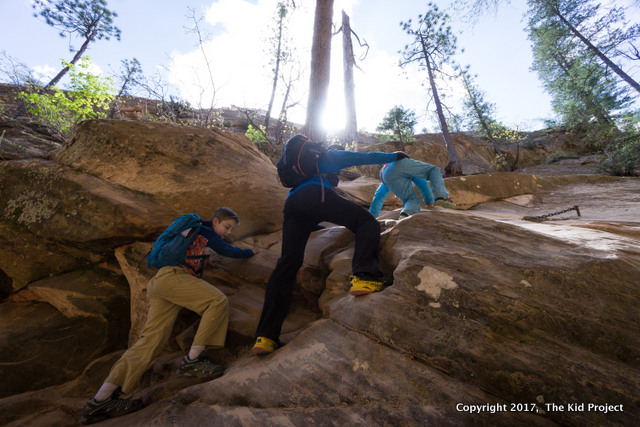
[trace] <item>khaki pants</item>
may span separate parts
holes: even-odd
[[[151,361],[157,356],[163,345],[167,342],[180,309],[184,307],[197,313],[202,317],[193,342],[195,346],[200,345],[222,347],[224,346],[228,325],[228,299],[223,293],[207,282],[191,275],[181,268],[168,266],[160,269],[150,281],[147,288],[149,303],[148,315],[142,334],[136,343],[125,352],[112,368],[105,382],[121,386],[125,394],[131,392]]]

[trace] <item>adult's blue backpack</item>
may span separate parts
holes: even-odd
[[[151,249],[147,257],[147,267],[161,268],[165,266],[180,266],[186,259],[186,251],[197,235],[202,228],[210,228],[204,226],[200,217],[196,214],[190,213],[178,217],[157,239]],[[186,236],[181,233],[188,229],[192,229]]]

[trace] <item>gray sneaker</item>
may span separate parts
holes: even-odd
[[[445,199],[443,198],[437,198],[434,204],[437,206],[445,208],[452,208],[457,205],[455,203],[451,198],[452,197],[449,197]]]
[[[202,354],[194,360],[190,360],[188,356],[184,356],[181,360],[180,364],[176,371],[177,376],[184,376],[214,379],[220,377],[224,372],[224,367],[220,365],[216,365],[210,361],[207,357]]]
[[[101,402],[96,401],[94,398],[89,399],[82,410],[81,416],[78,422],[85,425],[95,423],[110,418],[118,417],[124,415],[137,411],[143,408],[142,399],[123,399],[118,396],[123,392],[119,386],[109,398]]]

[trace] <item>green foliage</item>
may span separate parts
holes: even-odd
[[[497,171],[504,171],[508,165],[508,160],[505,154],[503,153],[497,153],[492,160],[491,163],[492,168],[496,170]]]
[[[110,103],[114,97],[114,92],[111,79],[97,76],[87,71],[91,64],[89,57],[85,57],[75,66],[63,61],[63,65],[70,68],[70,83],[67,91],[53,88],[44,93],[36,91],[30,93],[22,92],[18,95],[27,103],[28,111],[46,123],[51,125],[64,135],[68,133],[75,124],[83,120],[105,118]]]
[[[609,161],[600,166],[599,171],[610,174],[620,176],[640,176],[640,135],[636,134],[626,141],[621,141],[611,145],[610,157]]]
[[[632,104],[633,100],[629,85],[622,84],[623,72],[614,74],[605,59],[605,55],[615,58],[623,55],[623,50],[640,36],[640,25],[626,26],[623,9],[614,7],[605,12],[602,6],[590,0],[560,0],[552,2],[545,0],[529,0],[529,38],[533,43],[534,60],[532,69],[538,72],[546,90],[552,95],[552,107],[560,117],[563,125],[568,128],[611,127],[615,116],[628,109]]]
[[[516,129],[511,129],[499,123],[491,120],[488,124],[489,129],[494,137],[502,142],[519,144],[525,141],[527,137],[526,134]]]
[[[259,125],[258,128],[254,128],[250,123],[244,135],[251,141],[255,144],[259,146],[263,143],[267,141],[265,136],[266,130],[265,125]]]
[[[416,113],[413,110],[405,109],[401,106],[394,106],[383,119],[383,121],[377,126],[376,130],[382,133],[381,141],[396,140],[409,145],[415,141],[414,132],[414,128],[417,123]]]
[[[468,65],[466,68],[458,68],[459,76],[462,80],[463,86],[465,90],[465,97],[463,105],[464,111],[463,123],[467,125],[467,128],[476,130],[480,132],[491,139],[493,136],[488,124],[495,121],[494,117],[496,109],[495,104],[488,102],[485,98],[485,93],[477,87],[474,81],[475,76],[471,76]]]
[[[588,146],[595,151],[603,151],[608,154],[610,160],[601,170],[615,175],[636,174],[638,170],[638,140],[637,113],[634,109],[634,93],[631,88],[638,90],[639,85],[616,64],[635,57],[634,45],[640,37],[640,25],[627,23],[623,7],[605,6],[591,0],[528,0],[529,8],[529,38],[533,43],[534,60],[532,69],[538,72],[546,90],[552,95],[552,107],[559,117],[559,121],[553,125],[584,135]]]
[[[348,151],[356,151],[357,149],[357,145],[355,141],[351,141],[350,143],[346,143],[345,146],[345,150]]]
[[[451,58],[457,51],[457,38],[454,34],[449,24],[450,16],[430,1],[427,5],[427,10],[425,14],[420,14],[415,25],[411,19],[405,22],[400,23],[401,27],[406,33],[414,38],[413,42],[405,46],[402,52],[403,59],[400,66],[416,62],[427,68],[434,70],[439,70],[444,63],[450,62]]]
[[[622,132],[615,137],[609,137],[603,145],[603,150],[608,156],[608,161],[599,167],[599,171],[605,173],[620,176],[640,176],[640,113],[636,112],[635,114],[627,114],[618,122]]]

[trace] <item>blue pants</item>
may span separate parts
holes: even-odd
[[[377,190],[371,205],[370,211],[374,216],[378,216],[380,209],[389,190],[393,192],[403,203],[403,207],[402,212],[411,215],[419,212],[422,203],[413,187],[414,181],[423,196],[425,204],[429,204],[433,203],[433,199],[442,198],[446,199],[450,196],[444,185],[444,181],[439,167],[423,162],[408,158],[387,164],[382,173],[383,184]],[[423,187],[427,184],[424,180],[428,180],[431,184],[433,194]]]

